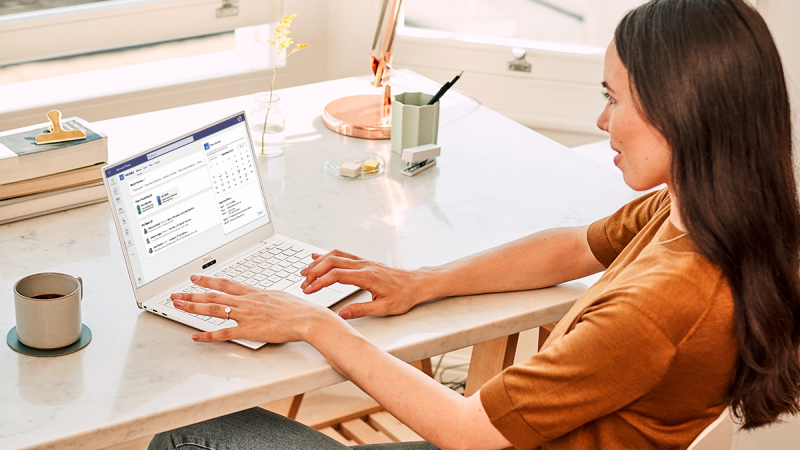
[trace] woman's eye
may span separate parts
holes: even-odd
[[[613,98],[609,93],[606,87],[602,89],[602,94],[609,102],[613,103],[615,102]]]

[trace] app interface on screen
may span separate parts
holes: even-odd
[[[243,115],[239,115],[121,164],[106,169],[114,207],[118,215],[136,286],[140,287],[169,272],[269,222],[266,206]]]

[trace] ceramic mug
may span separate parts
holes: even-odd
[[[59,273],[40,273],[25,277],[14,284],[17,336],[20,342],[28,347],[45,350],[61,348],[75,343],[80,337],[82,331],[81,306],[83,287],[81,278]]]

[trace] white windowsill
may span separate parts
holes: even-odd
[[[0,106],[0,114],[48,106],[148,90],[259,71],[268,71],[266,60],[259,64],[239,50],[231,50],[206,54],[67,75],[0,86],[0,98],[4,99]]]
[[[398,36],[413,38],[420,38],[437,40],[442,42],[461,43],[472,46],[479,45],[489,48],[494,47],[514,47],[527,49],[539,52],[549,52],[560,56],[573,55],[590,55],[601,56],[605,54],[605,49],[596,47],[528,40],[456,33],[407,27],[403,27],[398,30]]]
[[[269,89],[275,59],[274,48],[262,41],[267,34],[259,31],[256,26],[236,30],[236,43],[234,49],[121,66],[0,85],[0,131],[46,121],[46,113],[51,109],[59,109],[68,116],[76,115],[90,121],[95,121],[251,93]],[[283,67],[278,73],[276,86],[284,87],[316,81],[317,74],[298,73],[290,67]]]

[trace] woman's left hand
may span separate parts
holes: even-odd
[[[211,332],[197,333],[192,336],[193,340],[203,342],[224,341],[241,338],[273,343],[291,342],[303,340],[310,328],[320,323],[314,318],[340,320],[336,314],[329,310],[282,291],[265,290],[243,285],[226,279],[196,276],[192,276],[191,280],[196,285],[217,291],[208,293],[177,293],[170,296],[176,308],[190,313],[226,319],[226,306],[230,307],[229,318],[237,322],[239,326]]]

